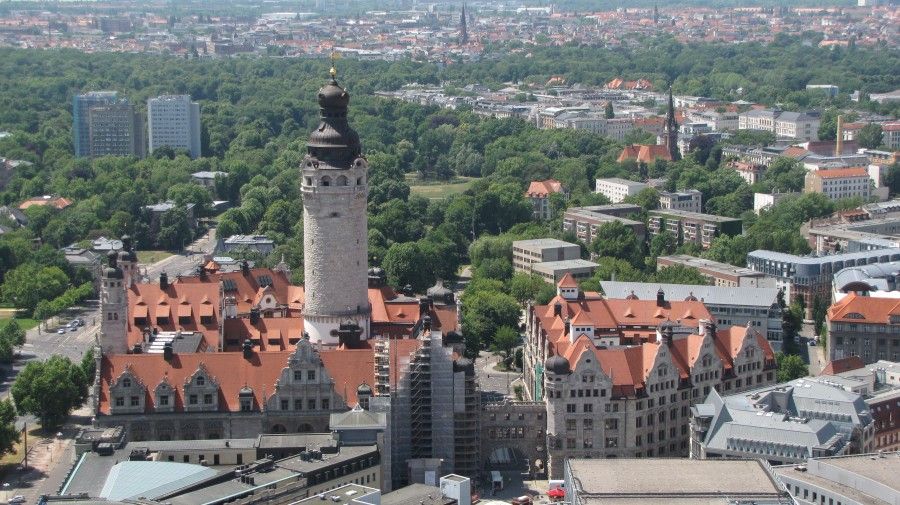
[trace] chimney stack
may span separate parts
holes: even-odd
[[[250,323],[254,325],[255,325],[259,322],[260,318],[260,309],[256,307],[252,307],[250,311]]]
[[[836,158],[842,156],[843,138],[843,128],[842,115],[838,115],[837,117],[835,153]]]
[[[171,342],[167,342],[164,344],[163,351],[163,355],[164,359],[168,361],[172,359],[174,355],[174,352],[173,347]]]
[[[159,281],[160,287],[161,290],[165,290],[168,288],[169,284],[168,280],[168,276],[166,272],[161,272],[163,273],[160,273]]]
[[[242,346],[243,357],[246,359],[250,359],[253,354],[253,345],[251,339],[245,339]]]

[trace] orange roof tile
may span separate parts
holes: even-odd
[[[850,356],[845,358],[837,359],[829,361],[821,371],[819,375],[834,375],[853,370],[856,370],[864,367],[865,365],[864,361],[858,356]]]
[[[850,178],[848,177],[868,177],[869,175],[865,167],[850,167],[852,168],[847,168],[824,170],[818,170],[812,173],[822,179]]]
[[[888,324],[891,316],[900,317],[900,300],[889,298],[863,297],[851,292],[841,300],[830,307],[828,311],[828,321],[876,324]]]
[[[578,284],[570,273],[566,273],[556,285],[560,288],[577,288]]]
[[[546,197],[553,193],[561,193],[563,190],[562,185],[559,181],[551,179],[540,181],[532,181],[529,186],[525,194],[528,197]]]

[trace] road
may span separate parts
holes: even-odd
[[[26,341],[12,367],[3,367],[3,380],[0,386],[0,397],[8,398],[10,388],[18,373],[31,361],[44,360],[54,355],[65,356],[74,361],[82,360],[83,355],[95,344],[100,328],[100,309],[98,300],[90,300],[82,306],[70,308],[62,314],[27,332]],[[2,496],[3,502],[19,493],[27,498],[27,503],[35,503],[39,494],[56,492],[74,458],[73,440],[80,429],[91,424],[90,408],[83,407],[74,413],[60,431],[61,436],[53,440],[29,441],[29,469],[6,476]],[[155,282],[163,271],[175,275],[192,271],[203,261],[204,255],[212,253],[215,245],[215,230],[213,229],[181,252],[153,264],[139,267],[139,271],[151,282]],[[58,334],[56,330],[75,318],[83,319],[86,324],[72,332],[66,327],[64,333]],[[34,426],[38,420],[30,415],[17,418],[17,425],[20,429],[25,425]]]
[[[504,372],[494,369],[500,359],[499,355],[486,351],[482,351],[477,361],[476,367],[476,375],[482,391],[487,394],[491,399],[502,400],[502,397],[508,397],[515,400],[514,387],[521,382],[522,375],[521,372]]]

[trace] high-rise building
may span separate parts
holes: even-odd
[[[189,151],[192,159],[200,156],[201,148],[200,141],[201,133],[199,104],[191,101],[190,96],[186,95],[164,95],[148,100],[149,153],[160,147],[166,146],[176,149],[185,149]]]
[[[359,136],[346,121],[350,95],[336,82],[332,68],[332,81],[319,90],[318,97],[321,113],[321,125],[311,133],[307,145],[308,153],[303,161],[301,188],[303,197],[304,221],[305,287],[304,330],[313,342],[335,346],[347,339],[368,339],[370,335],[370,306],[367,293],[367,161],[362,157]]]
[[[92,107],[114,104],[117,100],[117,91],[101,91],[81,94],[73,96],[73,144],[76,157],[85,157],[90,155],[90,137],[89,112]]]
[[[95,157],[110,155],[115,156],[132,156],[143,157],[145,153],[145,137],[142,117],[127,100],[123,100],[110,104],[91,107],[88,112],[89,150],[88,155]]]

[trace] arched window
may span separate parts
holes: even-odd
[[[356,185],[363,185],[364,183],[364,178],[362,177],[358,177],[356,181]]]
[[[331,180],[330,176],[323,176],[321,179],[321,186],[325,187],[330,186],[331,186]]]
[[[348,186],[348,178],[344,175],[340,175],[336,180],[336,185],[339,186]]]

